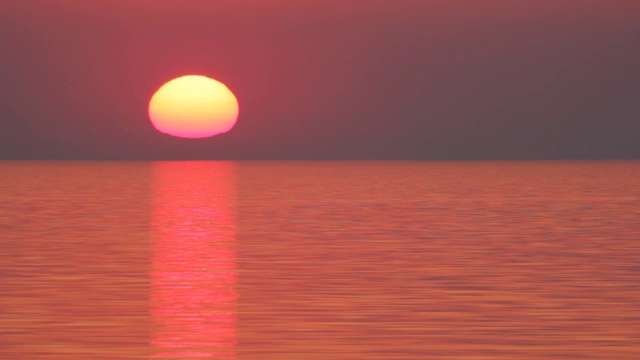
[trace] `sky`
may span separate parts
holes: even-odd
[[[122,160],[169,159],[367,159],[396,160],[640,159],[640,0],[312,0],[187,0],[4,0],[0,6],[0,159],[107,159]],[[148,119],[148,103],[155,90],[172,78],[190,74],[206,75],[225,83],[237,96],[240,106],[239,122],[230,132],[206,139],[181,139],[157,132]]]

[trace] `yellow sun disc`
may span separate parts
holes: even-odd
[[[237,120],[239,110],[238,101],[232,92],[222,83],[207,77],[198,75],[188,75],[171,80],[158,89],[151,99],[149,105],[149,117],[155,128],[159,131],[174,136],[186,138],[204,138],[227,132],[233,128]]]

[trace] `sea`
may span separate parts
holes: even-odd
[[[390,359],[584,359],[623,360],[640,359],[640,161],[442,162],[400,161],[195,161],[161,162],[0,161],[0,360],[138,359]]]

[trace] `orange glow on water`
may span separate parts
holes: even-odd
[[[184,163],[161,162],[153,164],[154,194],[152,225],[154,232],[151,302],[151,312],[156,326],[152,335],[151,344],[156,348],[154,356],[161,358],[168,357],[182,358],[220,357],[231,359],[235,358],[236,293],[235,226],[235,201],[234,168],[232,163],[217,162],[205,163],[198,162]]]
[[[204,138],[227,132],[233,128],[237,120],[239,110],[238,101],[232,92],[222,83],[206,77],[197,75],[188,75],[171,80],[158,89],[151,99],[149,105],[149,116],[155,128],[159,131],[174,136],[188,138]]]

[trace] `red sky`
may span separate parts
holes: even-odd
[[[404,0],[244,1],[80,1],[8,1],[0,5],[0,73],[3,98],[0,104],[0,158],[351,158],[393,159],[556,158],[640,158],[639,96],[640,92],[640,2],[623,0],[449,1]],[[239,97],[241,112],[237,127],[228,134],[197,141],[171,138],[155,131],[147,119],[146,106],[153,91],[170,78],[191,73],[208,75],[226,83]]]

